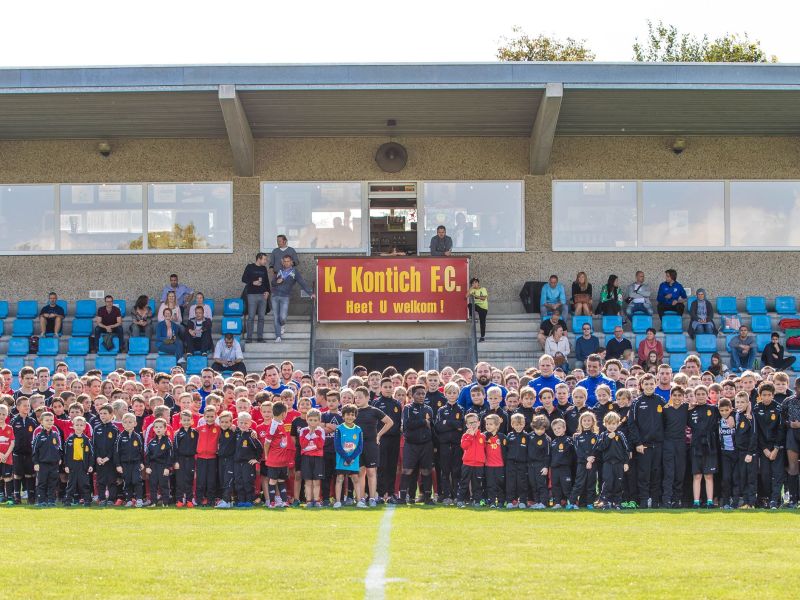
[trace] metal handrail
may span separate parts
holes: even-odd
[[[470,311],[472,323],[471,332],[471,356],[472,360],[470,364],[474,365],[478,363],[478,352],[477,319],[477,312],[475,308],[475,299],[470,295],[469,300]]]
[[[309,343],[309,358],[308,362],[309,366],[309,373],[313,373],[315,366],[315,354],[316,322],[316,300],[315,298],[311,300],[311,315]],[[314,285],[312,285],[312,291],[314,291]]]

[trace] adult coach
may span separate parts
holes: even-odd
[[[483,386],[485,391],[492,387],[499,387],[501,390],[503,401],[500,405],[504,405],[505,398],[508,390],[504,387],[495,383],[491,379],[491,366],[486,362],[479,362],[475,368],[476,383],[469,384],[463,388],[459,394],[458,403],[466,412],[472,405],[470,390],[477,385]]]

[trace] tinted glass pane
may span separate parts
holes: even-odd
[[[635,247],[637,238],[636,197],[636,184],[632,181],[608,181],[582,182],[560,181],[553,184],[553,249],[600,248],[609,249]]]
[[[643,238],[640,247],[722,247],[724,243],[724,185],[723,181],[707,182],[683,181],[643,182]]]
[[[736,247],[799,247],[800,243],[800,182],[796,181],[768,182],[730,182],[730,214],[731,246]]]
[[[55,186],[39,185],[0,186],[0,251],[29,252],[55,250]]]
[[[148,237],[149,249],[232,249],[232,198],[231,183],[193,183],[191,184],[153,184],[149,185],[148,228]]]
[[[60,185],[60,250],[119,250],[142,249],[143,185],[101,184],[99,185]]]

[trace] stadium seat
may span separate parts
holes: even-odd
[[[134,372],[138,374],[140,370],[146,367],[146,356],[140,355],[130,355],[126,357],[125,365],[125,369]]]
[[[792,366],[792,370],[797,373],[798,372],[800,372],[800,354],[791,354],[791,356],[794,356],[796,360]]]
[[[617,315],[611,316],[602,316],[602,329],[603,333],[608,334],[613,334],[616,326],[622,326],[622,320],[621,316]]]
[[[3,320],[7,318],[9,313],[9,305],[8,301],[2,300],[4,301],[0,301],[0,320]]]
[[[68,366],[69,371],[72,371],[76,373],[81,377],[86,371],[85,358],[82,356],[67,356],[64,361]]]
[[[646,329],[653,327],[653,320],[652,316],[648,315],[634,314],[632,318],[632,332],[639,334],[646,333]]]
[[[34,321],[30,319],[15,319],[12,328],[12,337],[23,337],[28,338],[34,334]]]
[[[7,356],[5,359],[3,364],[4,368],[8,369],[13,373],[15,380],[18,373],[25,365],[25,361],[24,357],[18,356]],[[12,383],[12,387],[15,387]]]
[[[55,370],[55,359],[50,356],[41,357],[43,356],[37,356],[34,360],[33,365],[34,369],[38,369],[42,367],[46,367],[52,374]]]
[[[204,298],[204,303],[209,305],[210,309],[211,309],[212,315],[216,313],[215,306],[215,301],[212,299],[208,298]]]
[[[38,302],[34,300],[22,300],[17,302],[17,312],[16,319],[35,319],[38,315]]]
[[[84,299],[76,301],[75,319],[90,319],[94,318],[97,312],[97,307],[95,299]]]
[[[127,305],[126,300],[122,299],[115,299],[113,303],[113,305],[118,307],[123,318],[126,316]]]
[[[129,355],[146,355],[149,353],[150,345],[150,339],[146,337],[132,337],[129,339],[128,352]]]
[[[56,356],[59,352],[59,338],[53,337],[44,337],[39,339],[38,350],[38,356]]]
[[[764,315],[767,313],[766,298],[762,296],[748,296],[746,299],[746,311],[751,315]]]
[[[685,360],[688,355],[687,353],[674,353],[669,355],[669,364],[672,369],[677,372],[683,365]]]
[[[731,340],[739,333],[733,333],[731,334],[726,334],[725,337],[726,339],[725,346],[726,349],[730,354],[731,350],[730,344]]]
[[[155,367],[155,372],[162,372],[169,373],[172,368],[176,366],[177,362],[174,355],[159,355],[156,360]]]
[[[719,296],[716,301],[716,308],[718,313],[722,315],[733,315],[737,314],[736,298],[731,296]]]
[[[701,370],[704,371],[708,370],[711,364],[712,353],[700,353],[701,366]]]
[[[772,329],[771,324],[771,320],[769,316],[765,314],[754,314],[751,319],[751,331],[754,333],[771,333]]]
[[[646,339],[646,334],[642,333],[640,334],[636,334],[635,339],[635,344],[633,349],[635,355],[638,351],[639,345],[640,345],[642,341]]]
[[[665,350],[670,353],[687,353],[686,337],[682,334],[667,334],[665,337]]]
[[[148,306],[150,307],[153,314],[156,315],[157,313],[156,301],[155,298],[149,298],[148,302]]]
[[[62,299],[58,299],[56,302],[56,305],[62,308],[65,318],[69,313],[69,305],[67,301]]]
[[[244,313],[244,301],[240,298],[227,298],[224,300],[223,311],[223,316],[227,317],[231,317],[242,316]]]
[[[771,340],[771,333],[760,333],[756,335],[756,343],[758,352],[760,353],[763,351],[767,344],[769,344]]]
[[[688,296],[687,300],[686,309],[687,313],[691,308],[691,307],[697,299],[696,296],[692,295],[693,296]]]
[[[695,345],[698,353],[713,353],[717,351],[717,337],[713,334],[698,334],[695,338]]]
[[[29,339],[26,337],[13,337],[9,339],[7,354],[9,356],[26,356],[29,351]]]
[[[115,335],[113,338],[113,346],[111,350],[106,349],[105,345],[104,345],[101,340],[98,344],[98,349],[97,354],[100,356],[116,356],[119,352],[119,339]]]
[[[208,366],[208,360],[206,356],[190,355],[187,360],[186,370],[187,374],[192,375],[199,375],[202,370]]]
[[[3,320],[0,320],[0,336],[1,338],[4,334],[5,325]]]
[[[723,333],[730,333],[738,331],[741,321],[738,316],[734,318],[726,324],[726,319],[730,316],[722,315],[720,318],[720,324],[719,331]],[[735,324],[739,321],[739,325]]]
[[[775,305],[776,313],[782,315],[797,315],[796,299],[792,296],[778,296],[775,300]]]
[[[583,325],[588,323],[593,331],[593,324],[591,316],[582,315],[572,316],[572,332],[577,335],[581,335]]]
[[[71,337],[68,342],[67,356],[78,356],[82,357],[87,355],[89,352],[89,339],[86,337]]]
[[[663,317],[661,322],[662,328],[662,332],[666,334],[679,333],[683,333],[682,320],[681,316],[677,315],[668,315],[668,314]]]
[[[97,356],[95,359],[94,368],[100,370],[104,377],[117,368],[116,363],[116,356],[102,355],[104,356]]]
[[[226,334],[231,333],[235,335],[241,334],[242,330],[242,318],[238,317],[224,317],[222,320],[222,335]]]
[[[91,319],[77,318],[72,321],[72,330],[71,335],[74,337],[90,337],[93,333],[93,320]]]

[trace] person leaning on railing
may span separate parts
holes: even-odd
[[[480,335],[479,342],[485,341],[486,319],[488,312],[488,292],[485,287],[481,286],[478,278],[474,277],[470,281],[470,288],[467,297],[468,301],[471,297],[473,301],[469,303],[470,318],[472,315],[472,305],[474,304],[480,323]]]

